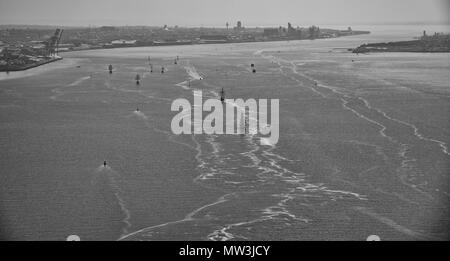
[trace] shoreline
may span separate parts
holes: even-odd
[[[97,50],[103,50],[128,48],[151,47],[181,46],[192,45],[224,44],[245,43],[277,42],[288,41],[316,40],[325,39],[337,39],[337,38],[353,36],[366,34],[370,34],[370,31],[353,31],[352,34],[336,36],[337,37],[328,37],[308,39],[285,38],[262,40],[236,41],[205,41],[195,42],[191,41],[187,42],[179,41],[181,42],[161,42],[149,44],[139,45],[128,45],[112,47],[93,47],[84,49],[70,50],[60,50],[59,53],[68,53],[84,51]],[[62,57],[58,57],[43,61],[34,63],[19,67],[12,67],[8,69],[0,69],[0,72],[7,72],[5,73],[13,72],[24,71],[44,65],[64,59]]]
[[[12,72],[25,71],[34,68],[44,65],[54,62],[59,61],[63,59],[63,57],[55,57],[57,58],[52,58],[47,60],[34,63],[25,65],[21,67],[12,67],[8,69],[4,70],[0,70],[0,72],[5,72],[7,73]]]
[[[441,35],[437,34],[434,36],[424,36],[417,40],[404,41],[388,42],[364,44],[352,49],[352,53],[364,53],[397,52],[424,53],[450,53],[450,35]]]
[[[123,49],[133,48],[148,47],[158,47],[177,46],[181,46],[194,45],[192,46],[201,45],[208,45],[212,44],[217,45],[225,44],[248,43],[256,43],[273,42],[296,41],[303,41],[308,40],[312,41],[314,40],[333,39],[368,34],[372,33],[369,31],[354,31],[354,33],[350,35],[345,35],[334,37],[328,37],[308,39],[304,38],[302,39],[290,38],[262,40],[242,41],[218,41],[194,42],[190,41],[190,42],[172,42],[152,44],[134,45],[127,45],[112,47],[93,47],[84,49],[68,50],[60,50],[59,53],[68,53],[84,51],[97,50]]]

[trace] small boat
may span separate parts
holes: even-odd
[[[138,85],[140,84],[140,76],[138,73],[135,78],[137,86]]]

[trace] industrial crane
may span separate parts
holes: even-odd
[[[58,47],[62,36],[63,30],[58,28],[55,32],[53,36],[46,42],[46,46],[47,52],[49,56],[54,56],[58,54]]]

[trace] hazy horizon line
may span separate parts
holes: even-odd
[[[12,26],[10,27],[18,26],[22,27],[26,26],[45,27],[55,27],[78,28],[98,28],[106,26],[119,27],[163,27],[166,25],[170,28],[172,28],[176,26],[180,28],[226,28],[226,25],[212,24],[173,25],[169,24],[158,25],[132,24],[113,24],[109,23],[99,24],[95,23],[89,24],[69,24],[47,23],[0,23],[0,27],[5,27]],[[293,27],[301,26],[310,26],[314,25],[318,26],[322,25],[329,26],[366,26],[383,25],[387,26],[392,25],[435,25],[450,26],[450,21],[446,22],[428,21],[412,21],[410,22],[375,22],[371,23],[367,22],[361,23],[345,23],[341,22],[337,23],[291,23]],[[243,25],[244,27],[249,28],[273,27],[286,26],[290,22],[285,22],[286,23],[274,24],[253,24]],[[229,28],[233,28],[234,26],[232,23]]]

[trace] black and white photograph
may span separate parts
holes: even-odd
[[[450,237],[450,0],[30,0],[0,0],[0,241],[144,241],[185,242],[173,254],[177,256],[194,256],[211,259],[218,256],[270,256],[275,247],[271,242],[340,241],[448,241]],[[190,247],[189,242],[231,241],[215,248]],[[242,247],[242,242],[266,242]]]

